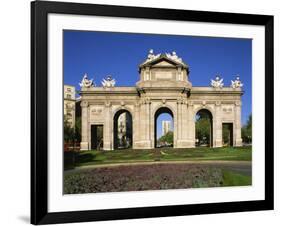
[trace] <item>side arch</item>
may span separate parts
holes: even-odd
[[[114,115],[118,112],[123,110],[127,111],[132,115],[130,116],[134,117],[134,110],[129,107],[125,106],[120,106],[118,107],[112,111],[113,119],[114,117]]]
[[[205,110],[204,109],[209,111],[214,118],[215,114],[215,113],[213,109],[209,106],[200,106],[196,108],[193,110],[193,118],[195,118],[197,113],[201,110]]]
[[[212,112],[208,108],[204,107],[206,108],[198,108],[195,112],[194,116],[195,124],[195,134],[196,144],[199,146],[203,145],[204,146],[206,145],[210,147],[213,147],[214,133],[214,125],[213,121],[214,116]],[[208,129],[206,132],[206,128],[210,129],[208,133]]]
[[[123,108],[114,111],[113,118],[113,145],[114,149],[123,148],[128,148],[132,147],[133,141],[133,116],[131,112],[127,109]],[[124,116],[120,120],[121,115]]]

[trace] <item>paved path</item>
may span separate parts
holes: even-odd
[[[164,164],[180,164],[201,165],[217,167],[218,167],[226,169],[249,176],[251,176],[252,172],[252,162],[250,161],[224,161],[220,160],[210,161],[205,160],[207,161],[165,161],[145,162],[124,163],[100,164],[101,165],[91,165],[87,166],[75,167],[76,168],[71,170],[67,170],[63,173],[67,174],[75,172],[82,170],[97,168],[101,168],[106,167],[106,168],[111,167],[130,166],[139,165],[143,165]]]

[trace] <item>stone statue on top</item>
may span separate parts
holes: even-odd
[[[102,84],[104,88],[113,87],[114,87],[116,83],[115,79],[113,79],[111,75],[109,75],[104,79],[102,80]]]
[[[231,87],[234,88],[242,88],[243,87],[243,83],[241,81],[239,75],[237,75],[235,80],[233,82],[231,79]]]
[[[85,73],[82,80],[79,84],[81,88],[86,87],[84,88],[89,88],[95,86],[94,81],[93,83],[93,79],[88,79],[88,77],[86,73]]]
[[[218,74],[215,78],[215,80],[211,79],[211,86],[214,88],[223,88],[224,85],[223,80]]]

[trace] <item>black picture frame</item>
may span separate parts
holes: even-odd
[[[273,89],[274,85],[273,78],[273,16],[215,12],[165,9],[103,5],[72,3],[52,2],[36,1],[31,3],[31,224],[44,224],[78,222],[107,220],[141,218],[174,216],[198,214],[204,214],[249,211],[266,210],[271,210],[274,208],[273,139],[273,127],[274,123],[273,114],[274,102]],[[64,212],[58,212],[52,213],[48,212],[48,150],[48,55],[48,47],[47,43],[48,31],[48,21],[47,16],[51,13],[64,14],[105,16],[154,19],[185,21],[210,22],[214,23],[235,24],[262,25],[265,27],[265,129],[265,200],[235,202],[213,203],[181,205],[116,209]]]

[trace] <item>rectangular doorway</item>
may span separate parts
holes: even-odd
[[[223,123],[223,129],[222,133],[223,139],[223,146],[233,146],[233,123]]]
[[[91,125],[91,149],[95,149],[99,150],[103,149],[103,125]]]

